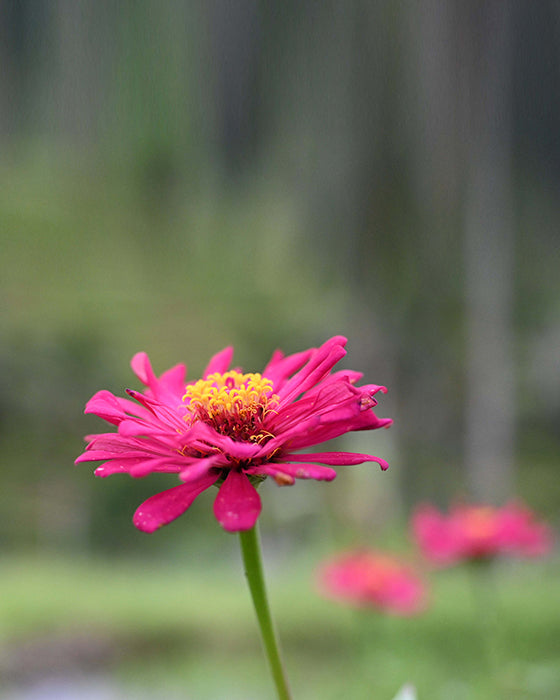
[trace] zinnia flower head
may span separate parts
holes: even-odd
[[[431,506],[422,506],[413,514],[412,521],[413,535],[424,555],[434,564],[444,566],[463,560],[489,559],[501,555],[538,556],[545,554],[551,548],[551,533],[546,524],[536,521],[532,512],[521,504],[511,503],[502,508],[498,508],[487,505],[457,505],[451,509],[448,515],[443,515]]]
[[[244,373],[239,369],[229,369],[233,354],[231,346],[211,358],[201,380],[186,383],[186,366],[177,365],[156,378],[146,353],[137,353],[130,362],[134,373],[147,388],[143,393],[127,389],[130,399],[120,398],[105,390],[97,392],[86,405],[85,412],[97,415],[116,427],[118,431],[87,436],[88,446],[75,463],[104,460],[94,473],[102,478],[116,473],[127,473],[133,477],[144,477],[154,472],[175,473],[182,483],[151,497],[137,509],[132,522],[142,531],[152,532],[183,514],[200,494],[212,485],[220,486],[214,504],[214,514],[224,529],[234,532],[253,528],[261,510],[261,500],[255,486],[266,477],[271,477],[280,485],[292,485],[296,478],[331,481],[337,474],[332,467],[374,461],[386,470],[387,462],[373,455],[347,452],[299,452],[350,431],[374,429],[389,426],[392,420],[378,418],[372,409],[376,404],[375,393],[386,392],[385,387],[371,384],[356,386],[362,375],[352,370],[333,371],[333,367],[345,354],[346,338],[335,336],[319,347],[287,356],[277,350],[261,373]]]
[[[330,559],[319,568],[317,576],[317,585],[320,592],[326,597],[360,608],[372,608],[385,612],[405,616],[416,614],[425,609],[427,601],[427,591],[425,583],[412,567],[393,556],[382,552],[365,550],[345,552]]]

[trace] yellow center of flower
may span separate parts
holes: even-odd
[[[401,572],[402,568],[390,557],[381,554],[374,557],[364,557],[363,572],[368,591],[373,592],[382,591],[390,579]]]
[[[188,405],[188,412],[184,419],[191,423],[198,420],[211,424],[219,433],[238,439],[261,442],[273,436],[264,429],[263,422],[268,413],[275,411],[279,398],[274,394],[272,381],[256,373],[243,374],[233,370],[225,373],[215,373],[187,387],[183,400]]]
[[[465,530],[470,537],[477,539],[485,539],[495,534],[496,528],[496,519],[494,510],[489,507],[482,506],[477,508],[470,509],[466,517]]]

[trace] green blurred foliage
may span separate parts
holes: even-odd
[[[184,692],[197,698],[272,697],[272,689],[256,635],[251,605],[232,543],[222,551],[222,562],[207,556],[201,546],[186,547],[182,559],[146,566],[146,558],[124,562],[54,558],[7,558],[3,566],[3,596],[0,602],[1,642],[11,641],[10,656],[0,657],[5,683],[32,679],[51,659],[50,674],[68,662],[55,651],[67,649],[85,665],[100,663],[122,694],[155,693],[160,697]],[[391,698],[406,681],[416,686],[420,698],[547,700],[560,692],[558,625],[560,607],[557,562],[506,562],[493,569],[495,607],[491,612],[478,609],[469,572],[463,568],[431,573],[432,601],[429,611],[415,618],[386,617],[375,612],[356,611],[321,598],[315,593],[312,572],[323,556],[320,549],[308,551],[304,559],[294,552],[264,557],[270,574],[270,596],[284,644],[286,666],[295,697],[364,700],[372,697]],[[491,640],[480,615],[496,616],[498,625]],[[490,647],[500,660],[495,668],[486,655]],[[84,645],[84,628],[88,630],[89,646]],[[10,669],[4,668],[8,657],[14,661]],[[17,660],[29,658],[27,668]],[[26,648],[36,652],[26,658]]]
[[[350,337],[348,365],[365,371],[366,380],[390,385],[379,412],[397,418],[392,431],[348,444],[389,457],[392,473],[344,469],[330,490],[299,484],[289,493],[270,488],[264,523],[281,522],[293,536],[325,511],[337,527],[361,539],[387,520],[403,518],[417,500],[446,501],[469,492],[464,465],[468,302],[465,286],[465,214],[471,158],[480,134],[466,122],[484,106],[478,46],[462,40],[464,30],[486,38],[493,9],[467,8],[453,2],[446,11],[355,2],[343,13],[315,3],[161,4],[151,1],[113,6],[82,2],[0,7],[4,30],[0,49],[6,68],[0,79],[0,220],[2,320],[0,367],[5,378],[0,407],[2,455],[0,540],[3,546],[114,550],[158,547],[128,524],[137,503],[169,480],[92,479],[90,466],[72,467],[82,435],[104,429],[99,420],[81,415],[86,400],[101,387],[119,393],[133,383],[127,361],[139,349],[149,353],[157,373],[178,362],[187,362],[191,378],[198,375],[212,353],[233,342],[240,366],[259,370],[276,347],[295,352],[340,332]],[[511,81],[508,128],[515,254],[509,275],[516,403],[515,490],[548,517],[557,518],[558,403],[558,201],[555,190],[559,157],[552,139],[558,115],[557,57],[538,29],[549,26],[550,5],[543,2],[525,23],[527,8],[522,2],[510,17]],[[216,527],[206,505],[185,516],[210,537]],[[532,58],[523,46],[540,46]]]

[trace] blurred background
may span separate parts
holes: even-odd
[[[410,679],[430,698],[492,698],[476,687],[476,641],[471,659],[457,638],[469,639],[471,620],[460,577],[444,580],[441,607],[428,622],[388,627],[401,656],[386,656],[370,688],[341,686],[351,657],[351,618],[314,597],[310,578],[321,555],[351,543],[407,548],[406,521],[416,503],[476,499],[498,503],[519,497],[555,526],[559,526],[560,366],[560,5],[552,1],[299,2],[190,1],[1,0],[0,27],[1,444],[0,671],[11,697],[155,697],[220,698],[270,697],[234,539],[220,531],[211,513],[212,494],[204,494],[183,518],[151,537],[135,531],[130,518],[141,500],[171,484],[168,479],[93,478],[91,465],[72,466],[85,434],[105,430],[101,420],[83,414],[84,403],[101,387],[121,395],[125,387],[140,388],[127,363],[136,351],[147,350],[158,374],[180,361],[196,379],[210,356],[227,344],[235,345],[235,362],[248,371],[260,371],[276,346],[293,353],[340,333],[350,338],[343,366],[364,371],[366,381],[388,386],[377,413],[396,419],[391,430],[347,439],[338,446],[381,455],[392,465],[384,475],[373,465],[342,469],[332,485],[300,483],[291,490],[264,484],[262,527],[297,697],[370,697],[375,684],[388,694]],[[517,697],[559,697],[560,622],[555,561],[506,573],[505,609],[514,616],[521,641],[511,662],[528,669]],[[546,587],[529,604],[518,596],[537,583]],[[302,632],[303,611],[311,617]]]

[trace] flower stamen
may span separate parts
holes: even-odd
[[[264,428],[263,422],[268,413],[275,412],[278,404],[278,396],[273,393],[273,382],[257,373],[243,374],[235,370],[224,373],[215,373],[188,386],[182,400],[187,404],[188,411],[184,419],[191,424],[197,421],[202,421],[211,425],[220,433],[239,440],[250,440],[260,444],[275,436]]]

